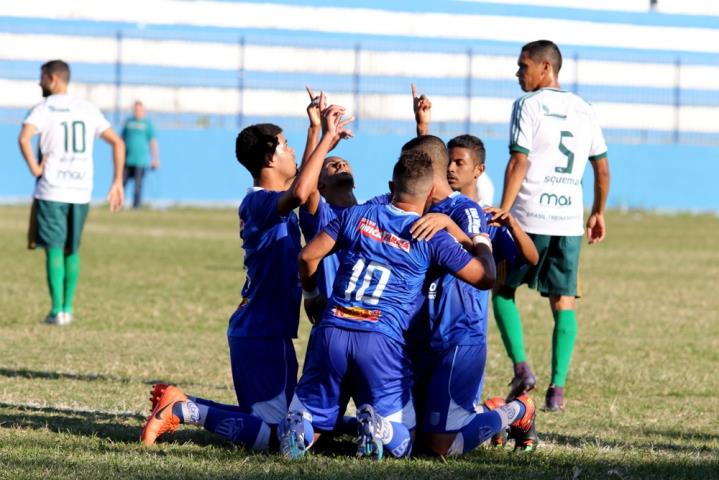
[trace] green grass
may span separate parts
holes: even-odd
[[[142,448],[137,440],[148,407],[147,394],[155,380],[176,383],[189,393],[226,402],[234,402],[225,333],[228,318],[238,302],[243,276],[236,213],[232,210],[178,210],[127,212],[112,216],[102,207],[92,208],[84,236],[75,323],[66,329],[40,324],[49,307],[44,270],[44,253],[24,250],[27,207],[0,207],[0,266],[0,478],[226,478],[249,477],[364,478],[445,478],[602,479],[719,478],[719,419],[716,396],[719,385],[719,248],[719,220],[716,216],[664,215],[613,212],[608,216],[609,236],[603,244],[583,249],[581,276],[585,294],[578,311],[580,331],[568,388],[568,409],[562,414],[539,414],[538,428],[542,444],[532,456],[483,448],[461,459],[420,458],[371,464],[351,458],[352,446],[343,440],[297,464],[239,449],[197,428],[185,428],[155,448]],[[552,322],[546,301],[523,288],[517,296],[524,318],[529,358],[541,382],[534,399],[541,400],[548,377]],[[485,394],[504,394],[512,370],[491,321]],[[298,357],[302,360],[308,325],[303,321],[301,338],[297,340]]]

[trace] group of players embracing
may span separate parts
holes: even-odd
[[[317,96],[308,88],[311,102],[307,109],[310,122],[301,166],[297,169],[294,151],[277,125],[256,124],[243,129],[236,139],[236,157],[255,180],[238,210],[246,273],[241,302],[231,317],[227,333],[237,405],[227,405],[184,394],[178,387],[158,384],[151,393],[153,409],[140,437],[148,446],[183,423],[199,425],[235,443],[257,450],[278,450],[289,459],[301,458],[321,435],[351,434],[357,438],[357,455],[379,460],[388,452],[393,457],[407,457],[413,450],[451,456],[469,452],[487,440],[502,446],[512,437],[516,448],[527,451],[536,447],[535,404],[525,393],[481,401],[484,374],[489,293],[496,280],[498,267],[515,262],[537,263],[538,254],[534,244],[507,211],[479,205],[476,180],[484,171],[485,145],[473,135],[460,135],[446,143],[427,133],[432,105],[427,97],[418,95],[411,87],[418,135],[403,146],[389,183],[390,192],[357,205],[352,171],[347,160],[327,154],[341,141],[352,136],[343,107],[327,104],[323,93]],[[292,339],[297,337],[301,299],[313,325],[301,378],[296,382],[298,365]],[[356,416],[345,416],[350,398],[356,406]],[[307,243],[302,248],[301,231]]]

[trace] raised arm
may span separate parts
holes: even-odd
[[[323,119],[327,124],[327,130],[323,135],[319,143],[309,157],[306,163],[300,170],[290,188],[278,200],[278,212],[284,216],[298,206],[306,204],[311,194],[318,190],[318,181],[322,165],[325,157],[337,144],[342,139],[351,138],[353,135],[351,131],[344,128],[354,119],[352,117],[345,119],[341,118],[345,111],[344,107],[331,105],[322,112]]]
[[[34,177],[38,177],[42,175],[43,167],[37,160],[32,148],[32,137],[39,132],[35,126],[28,124],[23,124],[21,131],[18,138],[18,143],[23,157],[31,173]]]
[[[322,126],[321,113],[325,106],[325,99],[324,92],[320,92],[320,95],[315,95],[310,86],[305,86],[306,90],[310,98],[310,102],[306,109],[309,121],[306,143],[300,168],[301,170],[309,159],[310,156],[317,146],[319,141]],[[320,199],[319,191],[315,190],[304,205],[308,212],[313,215],[316,213]]]
[[[429,126],[431,118],[431,111],[432,103],[424,94],[420,95],[417,95],[417,90],[415,84],[411,83],[411,90],[413,101],[413,108],[416,124],[416,130],[417,136],[420,136],[429,134]]]
[[[517,151],[513,151],[511,155],[505,171],[504,184],[502,199],[500,207],[503,210],[510,210],[518,194],[528,169],[529,164],[527,154]]]
[[[606,227],[604,217],[604,213],[609,190],[610,180],[608,161],[607,157],[602,158],[590,161],[593,169],[594,177],[594,197],[592,210],[587,222],[587,236],[589,244],[593,244],[601,242],[606,237]]]
[[[112,155],[114,170],[112,183],[107,198],[112,212],[116,212],[121,209],[124,201],[124,191],[122,179],[123,175],[123,170],[125,162],[125,145],[122,139],[116,134],[112,128],[108,128],[101,133],[100,137],[112,147]]]

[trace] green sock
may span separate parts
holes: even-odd
[[[560,387],[564,387],[565,385],[574,346],[577,334],[577,326],[575,310],[558,310],[553,313],[555,323],[553,332],[552,347],[552,366],[551,383],[556,386]]]
[[[79,252],[75,252],[75,253],[65,256],[64,260],[65,268],[65,289],[63,311],[69,313],[73,313],[73,304],[77,286],[79,275],[79,269],[80,263]]]
[[[502,340],[508,355],[514,364],[526,361],[526,354],[524,345],[521,318],[513,297],[509,297],[493,294],[492,299],[493,310],[496,322],[501,335]]]
[[[64,292],[64,277],[65,273],[64,256],[63,248],[57,248],[51,247],[46,249],[46,268],[47,280],[52,303],[51,314],[55,315],[62,311]]]

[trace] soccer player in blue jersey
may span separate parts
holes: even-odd
[[[345,109],[332,105],[322,112],[329,127],[315,152],[309,156],[298,174],[294,151],[288,144],[280,128],[272,124],[258,124],[245,128],[236,139],[236,158],[253,176],[254,184],[240,205],[240,234],[245,252],[246,281],[242,291],[242,301],[229,320],[228,334],[232,371],[238,406],[224,405],[199,398],[186,396],[179,388],[172,386],[156,386],[153,393],[154,407],[140,438],[146,444],[153,444],[160,434],[175,430],[181,422],[200,425],[235,443],[261,450],[269,449],[272,427],[285,417],[297,379],[297,362],[292,342],[297,333],[301,292],[297,276],[297,256],[300,250],[300,231],[294,209],[305,202],[316,189],[320,170],[326,153],[341,139],[352,134],[344,128],[351,119],[341,119]],[[277,292],[283,293],[279,302]]]
[[[446,232],[440,231],[428,241],[414,240],[409,229],[425,211],[434,193],[432,163],[425,153],[415,150],[403,152],[393,171],[391,204],[357,206],[347,210],[304,248],[300,256],[300,273],[304,291],[310,292],[316,289],[315,273],[322,258],[338,247],[344,251],[331,297],[322,319],[313,330],[303,373],[296,390],[286,422],[280,423],[281,449],[289,458],[300,458],[317,437],[316,430],[332,430],[340,413],[341,392],[347,388],[358,407],[358,455],[381,459],[386,448],[394,457],[407,456],[411,451],[412,440],[410,432],[415,427],[415,415],[412,400],[410,362],[404,348],[405,334],[418,306],[416,301],[430,267],[443,268],[477,287],[488,288],[494,282],[493,261],[489,255],[483,255],[481,261],[471,256]],[[524,398],[489,413],[495,418],[496,430],[510,423],[529,425],[534,413],[533,403]],[[478,236],[474,242],[484,243]]]
[[[480,442],[474,432],[487,428],[491,419],[479,413],[504,401],[495,398],[480,407],[486,355],[486,331],[489,291],[476,289],[451,275],[443,274],[430,283],[426,293],[426,299],[409,334],[415,377],[415,396],[420,416],[419,428],[432,451],[440,455],[459,454],[473,450]],[[450,155],[441,140],[428,134],[431,103],[425,95],[417,96],[413,85],[413,103],[419,137],[405,146],[430,144],[435,151],[433,158],[437,185],[442,185],[455,191],[443,200],[434,203],[430,211],[448,214],[470,237],[484,232],[491,236],[492,244],[498,251],[493,254],[517,256],[512,238],[496,226],[489,228],[486,221],[494,216],[479,209],[476,179],[483,172],[484,149],[480,140],[468,135],[456,138],[449,142]],[[526,450],[533,448],[537,442],[535,431],[515,428],[514,436],[517,447]],[[469,180],[474,184],[473,190],[468,189],[464,183]],[[430,220],[429,216],[417,223],[418,229],[425,219]],[[457,188],[459,178],[464,189]],[[503,440],[505,436],[501,435],[496,438]],[[532,248],[532,242],[524,235]]]

